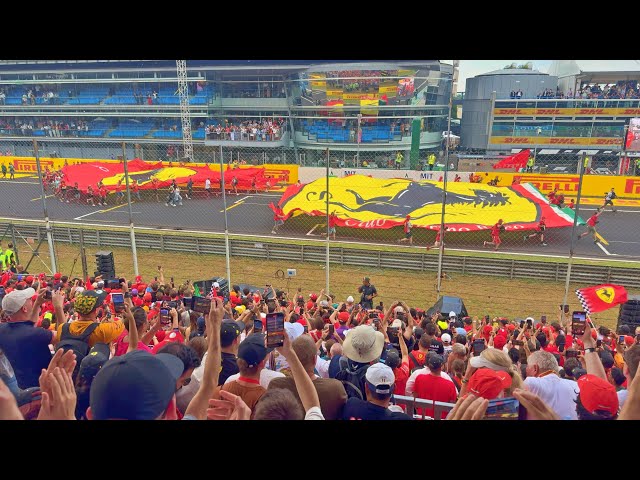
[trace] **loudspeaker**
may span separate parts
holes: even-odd
[[[640,326],[640,295],[630,295],[627,302],[620,305],[617,328],[623,325],[629,325],[632,329],[632,336],[634,333],[634,329],[638,326]]]
[[[105,279],[109,279],[116,278],[115,271],[115,264],[112,252],[108,251],[100,251],[95,253],[96,261],[96,265],[97,271],[93,274],[96,276],[101,275]]]

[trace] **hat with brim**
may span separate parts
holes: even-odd
[[[34,289],[29,287],[21,290],[13,290],[9,293],[5,295],[2,301],[2,309],[6,315],[12,315],[16,313],[23,307],[27,300],[34,296],[36,293]]]
[[[361,325],[353,329],[345,331],[345,339],[343,345],[343,354],[349,359],[355,362],[362,363],[368,363],[380,357],[384,346],[384,337],[382,333],[375,330],[372,326],[366,325]]]

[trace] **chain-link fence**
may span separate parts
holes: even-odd
[[[59,242],[78,244],[77,233],[63,234],[56,228],[87,228],[100,231],[94,245],[128,245],[136,274],[144,260],[136,248],[179,252],[201,254],[226,252],[230,267],[214,273],[256,285],[293,282],[279,273],[300,266],[296,287],[320,281],[336,292],[344,287],[334,284],[331,271],[342,281],[376,271],[378,288],[397,284],[400,274],[410,291],[429,299],[435,295],[463,293],[479,305],[496,302],[508,308],[509,288],[506,280],[501,294],[481,294],[468,286],[469,275],[480,274],[488,278],[531,279],[550,284],[548,308],[565,300],[561,281],[590,283],[585,271],[567,269],[566,262],[605,262],[615,267],[613,273],[591,270],[594,277],[605,280],[633,278],[624,270],[640,260],[637,225],[640,181],[632,176],[597,175],[599,159],[586,152],[555,155],[532,151],[530,162],[517,171],[492,167],[503,157],[472,158],[441,150],[347,151],[338,147],[319,149],[240,144],[194,145],[194,162],[185,162],[180,144],[17,139],[0,141],[0,147],[12,168],[0,184],[3,192],[0,214],[4,221],[42,220],[43,230],[25,231],[19,222],[2,237],[3,247],[10,240],[20,253],[20,262],[38,270],[45,263],[54,271]],[[264,269],[253,272],[247,256],[273,270],[266,279]],[[148,237],[152,232],[173,232],[177,237]],[[550,166],[564,161],[568,171],[555,171]],[[199,238],[217,239],[215,248]],[[537,300],[530,300],[531,308],[543,305]]]

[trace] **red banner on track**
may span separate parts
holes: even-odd
[[[135,159],[127,162],[130,183],[133,179],[137,180],[140,190],[153,189],[152,180],[157,179],[159,188],[168,187],[174,179],[178,185],[186,185],[189,179],[192,179],[194,186],[202,187],[208,177],[210,179],[212,188],[219,188],[219,181],[221,176],[219,166],[212,168],[205,166],[181,166],[163,167],[161,162],[153,163]],[[122,180],[124,186],[124,165],[120,163],[107,164],[98,162],[66,166],[62,170],[67,185],[73,185],[77,182],[80,190],[86,192],[88,185],[95,187],[98,182],[102,181],[108,190],[115,190],[115,186]],[[233,169],[227,166],[225,172],[225,185],[230,186],[234,177],[238,179],[237,190],[251,190],[255,178],[255,186],[261,190],[265,190],[268,179],[263,168],[241,168]],[[272,187],[275,182],[271,181]]]

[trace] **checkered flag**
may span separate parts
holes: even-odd
[[[591,314],[588,302],[587,301],[582,293],[580,289],[576,289],[576,291],[575,292],[582,306],[584,311],[590,316]]]

